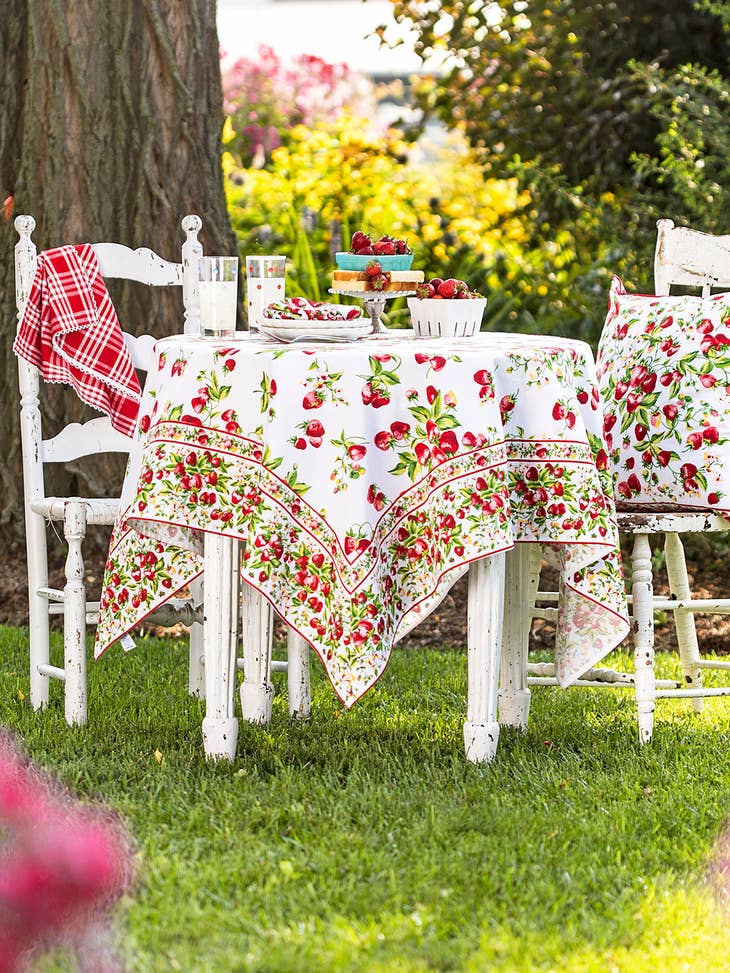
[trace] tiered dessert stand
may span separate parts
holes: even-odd
[[[340,296],[344,296],[362,300],[365,311],[372,321],[372,334],[386,333],[388,329],[382,323],[381,316],[385,308],[386,301],[401,297],[408,297],[416,294],[416,290],[384,291],[372,291],[336,290],[330,289],[328,293]]]

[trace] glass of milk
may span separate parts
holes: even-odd
[[[235,335],[237,303],[238,257],[209,257],[200,258],[198,272],[201,327],[201,333],[205,336],[227,338],[231,338]]]
[[[285,300],[285,285],[286,257],[281,255],[246,255],[247,307],[249,331],[255,332],[260,329],[264,309],[269,303]]]

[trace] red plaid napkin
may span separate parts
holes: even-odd
[[[45,381],[67,383],[74,387],[81,400],[109,415],[113,428],[130,437],[134,434],[141,393],[139,382],[126,347],[120,325],[91,244],[65,246],[43,252],[39,255],[35,277],[13,347],[16,353],[39,369]]]

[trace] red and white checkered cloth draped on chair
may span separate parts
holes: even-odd
[[[64,246],[43,252],[38,257],[36,273],[13,348],[16,353],[38,368],[46,382],[60,382],[72,385],[83,402],[110,415],[112,427],[130,438],[135,430],[141,391],[117,316],[99,268],[96,256],[90,243],[73,246]]]

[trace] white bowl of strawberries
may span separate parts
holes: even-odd
[[[476,292],[471,291],[464,281],[451,278],[433,278],[416,288],[417,296],[407,299],[415,337],[467,337],[479,333],[487,299]]]

